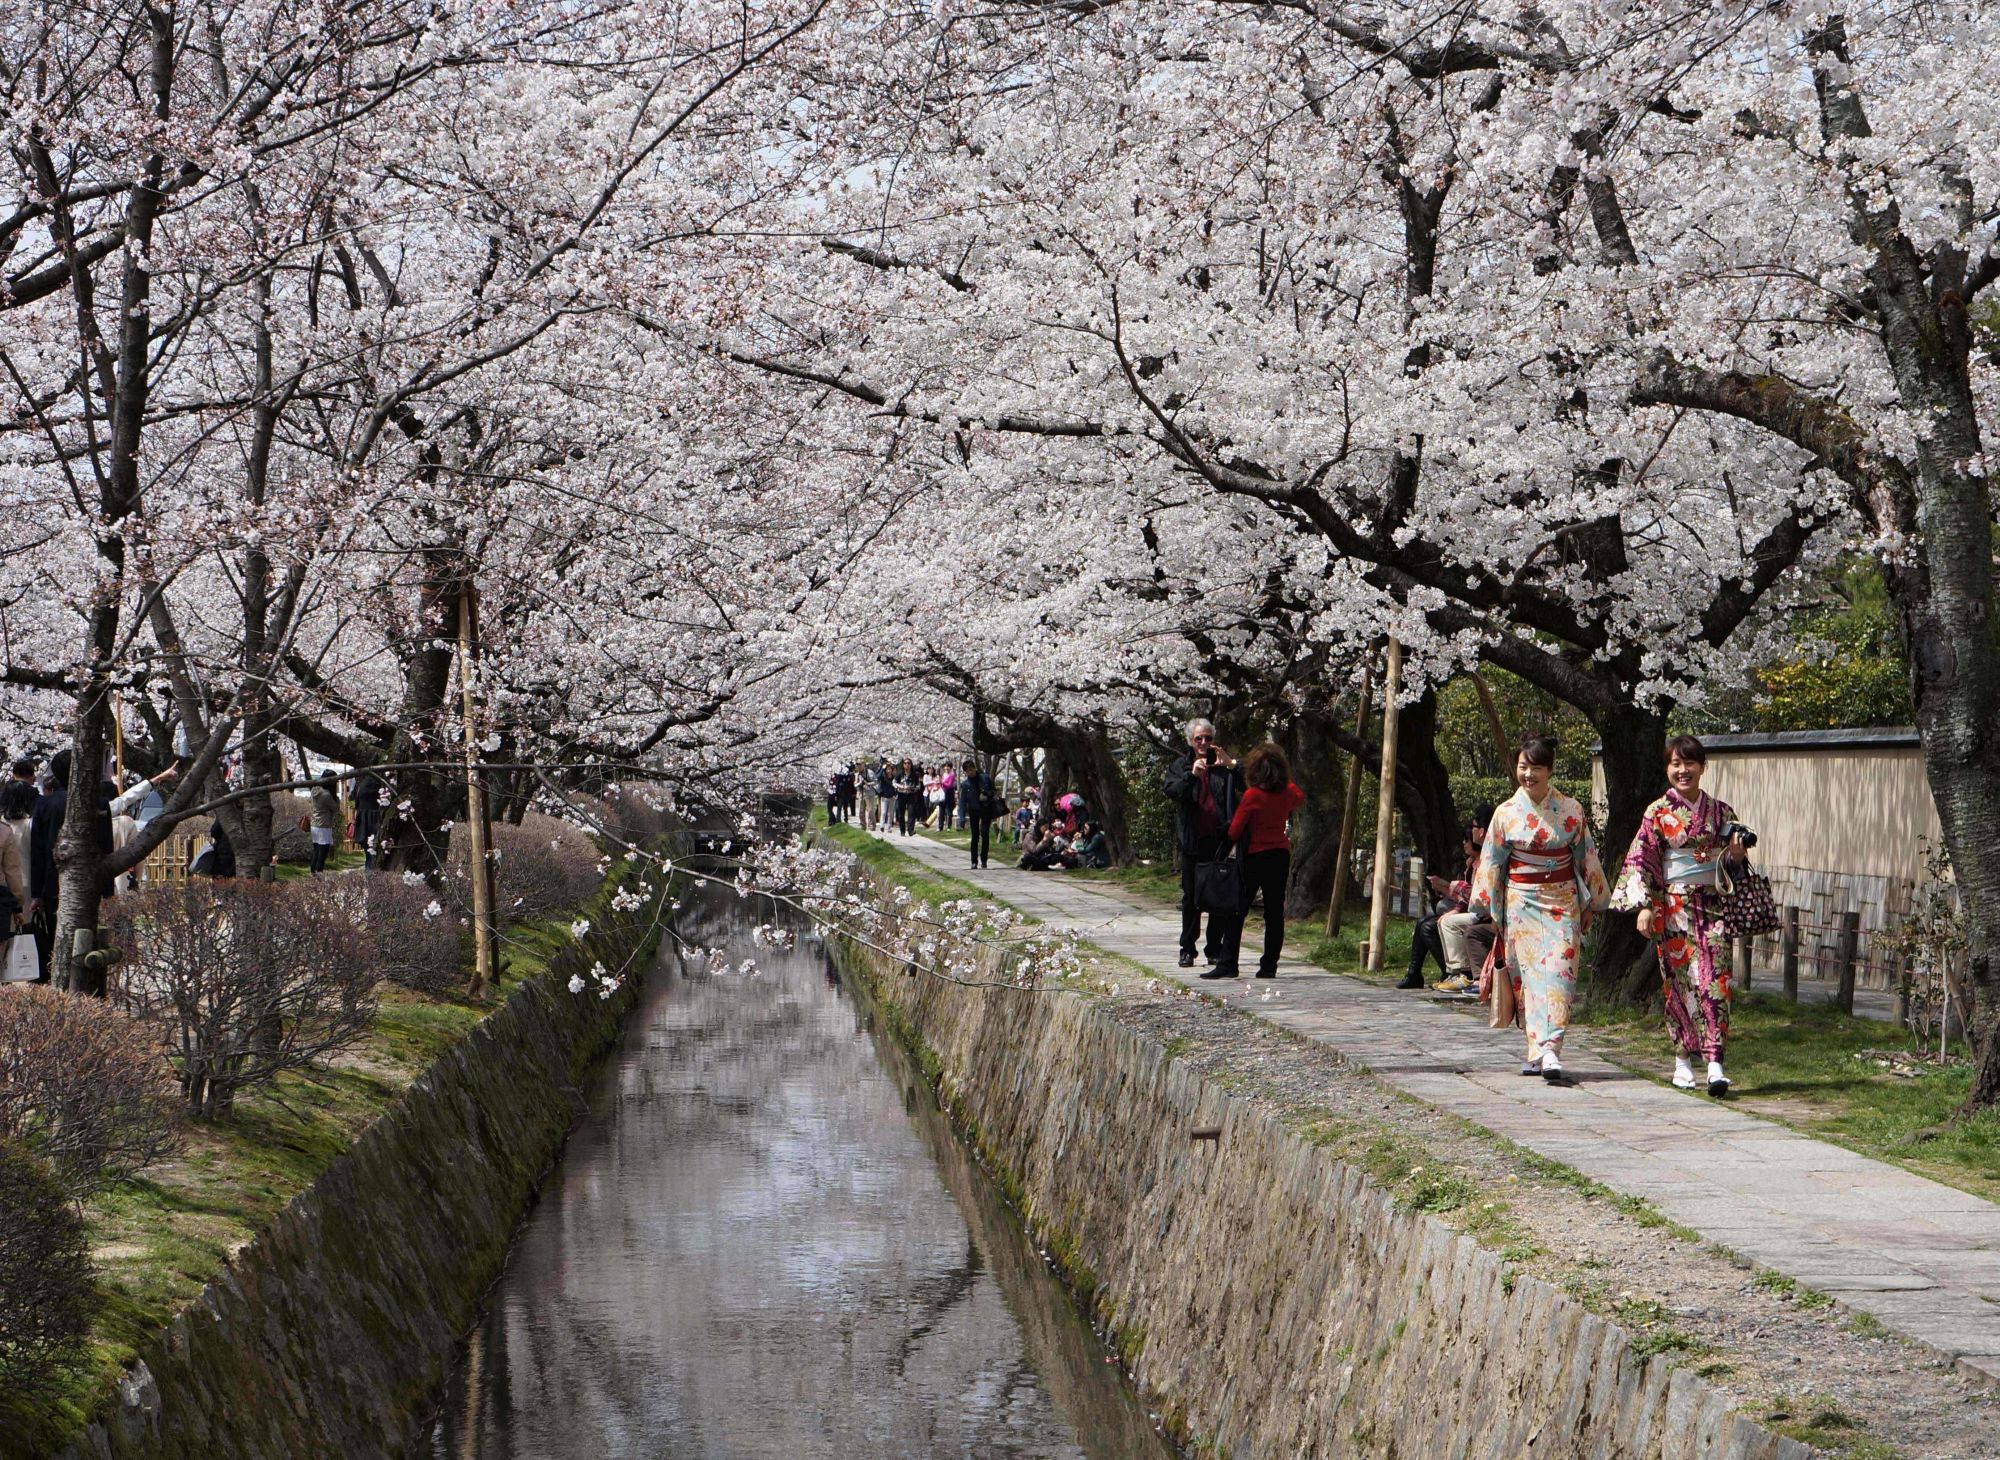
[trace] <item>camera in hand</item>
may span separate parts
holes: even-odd
[[[1758,839],[1756,833],[1740,823],[1732,821],[1723,826],[1720,834],[1722,841],[1726,843],[1739,836],[1745,849],[1756,847]]]
[[[1204,754],[1205,761],[1208,765],[1212,766],[1216,763],[1218,756],[1217,750],[1212,746],[1205,749]]]

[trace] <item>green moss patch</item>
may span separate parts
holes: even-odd
[[[113,1401],[117,1378],[258,1233],[398,1100],[423,1070],[455,1046],[572,941],[567,917],[510,927],[503,936],[501,976],[493,999],[476,1003],[462,995],[431,997],[385,983],[380,986],[378,1014],[367,1036],[329,1067],[284,1075],[270,1086],[245,1092],[224,1119],[187,1125],[182,1147],[174,1156],[103,1192],[84,1208],[103,1302],[84,1362],[29,1394],[0,1391],[0,1456],[35,1455],[62,1448]],[[583,915],[606,920],[611,895],[633,869],[622,860]]]

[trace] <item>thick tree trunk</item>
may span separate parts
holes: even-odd
[[[420,608],[425,639],[405,668],[404,698],[387,761],[394,766],[439,760],[445,749],[443,716],[456,644],[457,582],[440,572],[421,592]],[[447,858],[451,826],[463,810],[464,781],[440,769],[388,771],[392,786],[391,805],[379,834],[388,841],[385,869],[435,879]]]
[[[1436,694],[1429,690],[1414,703],[1403,706],[1398,733],[1396,801],[1417,852],[1429,869],[1448,878],[1456,875],[1461,868],[1463,831],[1450,787],[1449,773],[1437,751],[1438,708]]]
[[[1924,749],[1927,780],[1937,809],[1963,910],[1973,1004],[1967,1030],[1976,1063],[1966,1110],[2000,1104],[2000,644],[1996,644],[1988,493],[1983,481],[1962,468],[1977,458],[1978,436],[1969,398],[1952,399],[1940,388],[1940,408],[1926,414],[1936,423],[1931,437],[1919,446],[1919,514],[1925,545],[1924,570],[1891,574],[1912,671],[1916,719]]]
[[[108,687],[99,683],[85,695],[73,729],[66,813],[56,841],[58,908],[51,971],[53,983],[76,992],[103,993],[103,979],[72,963],[76,931],[98,927],[103,883],[99,837],[100,784],[109,715]],[[116,606],[98,610],[99,627],[116,628]]]
[[[1428,691],[1415,702],[1402,707],[1398,736],[1396,804],[1419,856],[1440,875],[1456,876],[1462,866],[1463,830],[1451,790],[1448,771],[1437,751],[1438,708],[1435,693]],[[1357,737],[1350,728],[1330,717],[1318,722],[1318,733],[1359,761],[1368,774],[1380,777],[1380,746]],[[1332,809],[1337,834],[1338,806]]]
[[[1615,880],[1617,866],[1631,845],[1644,810],[1664,789],[1663,753],[1666,726],[1664,713],[1631,707],[1594,719],[1601,743],[1600,756],[1605,784],[1604,805],[1597,808],[1599,856],[1608,878]],[[1599,927],[1591,981],[1592,991],[1620,1002],[1642,1004],[1653,998],[1657,988],[1657,965],[1652,946],[1637,930],[1635,913],[1609,913]],[[1577,794],[1589,788],[1566,788]]]
[[[1330,732],[1329,719],[1305,713],[1286,726],[1280,741],[1292,766],[1295,780],[1307,797],[1290,824],[1293,845],[1292,878],[1287,897],[1287,916],[1315,919],[1323,915],[1331,890],[1336,862],[1346,781],[1344,757]]]
[[[1099,726],[1062,736],[1059,755],[1071,768],[1078,790],[1087,804],[1089,816],[1102,826],[1112,863],[1124,864],[1129,852],[1129,814],[1123,773],[1106,732]]]

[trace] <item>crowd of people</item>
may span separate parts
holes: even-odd
[[[1477,804],[1464,829],[1459,876],[1426,878],[1431,906],[1415,923],[1403,989],[1425,989],[1425,964],[1436,961],[1442,991],[1476,996],[1489,1005],[1492,1027],[1521,1026],[1527,1045],[1521,1074],[1567,1084],[1562,1058],[1586,932],[1606,907],[1635,912],[1640,933],[1655,943],[1675,1057],[1673,1085],[1724,1095],[1730,1083],[1723,1064],[1730,1009],[1729,923],[1754,837],[1737,822],[1734,809],[1701,791],[1707,753],[1698,738],[1679,735],[1666,744],[1666,792],[1646,810],[1613,889],[1600,862],[1584,807],[1552,784],[1558,746],[1551,737],[1526,736],[1517,747],[1514,794],[1500,805]],[[1238,761],[1219,741],[1213,723],[1197,718],[1187,726],[1188,751],[1167,767],[1162,791],[1172,805],[1181,885],[1180,967],[1192,968],[1199,952],[1208,964],[1200,979],[1238,979],[1243,929],[1259,900],[1266,916],[1255,978],[1275,978],[1283,950],[1292,854],[1288,822],[1305,800],[1280,746],[1266,741]],[[1018,866],[1029,871],[1110,866],[1106,837],[1078,794],[1064,795],[1046,807],[1033,787],[1010,809],[976,761],[936,766],[884,759],[838,768],[827,780],[828,817],[907,837],[924,828],[970,830],[970,867],[987,867],[994,822],[1010,821]]]
[[[1548,735],[1529,735],[1517,747],[1514,796],[1500,806],[1477,805],[1465,830],[1461,876],[1427,878],[1435,909],[1415,922],[1409,966],[1399,988],[1423,989],[1425,962],[1436,959],[1446,992],[1473,992],[1490,1006],[1492,1027],[1522,1026],[1527,1041],[1522,1075],[1566,1084],[1562,1056],[1584,943],[1594,917],[1608,906],[1637,913],[1638,931],[1655,943],[1675,1058],[1672,1084],[1721,1096],[1730,1086],[1723,1062],[1731,997],[1727,942],[1738,931],[1729,921],[1756,915],[1739,896],[1754,835],[1737,822],[1734,808],[1700,791],[1707,757],[1699,738],[1679,735],[1666,742],[1666,793],[1647,808],[1614,890],[1607,881],[1583,806],[1551,784],[1558,746]],[[1168,768],[1163,789],[1176,808],[1177,849],[1182,873],[1180,967],[1192,967],[1199,942],[1209,963],[1204,979],[1238,978],[1238,951],[1246,914],[1257,897],[1265,907],[1265,939],[1256,977],[1274,977],[1282,950],[1290,852],[1286,823],[1303,799],[1276,744],[1264,744],[1238,764],[1217,741],[1213,724],[1198,718],[1188,726],[1189,753]]]
[[[52,756],[44,768],[34,756],[15,759],[0,790],[0,982],[48,982],[61,894],[56,850],[72,792],[71,753],[65,749]],[[96,786],[97,810],[95,821],[100,851],[109,853],[125,845],[137,832],[141,808],[179,774],[172,764],[152,778],[141,778],[122,790],[110,778],[101,778]],[[106,881],[106,895],[130,889],[130,874]]]
[[[959,764],[925,765],[909,758],[893,761],[887,757],[838,765],[826,776],[825,805],[830,823],[855,823],[880,835],[914,836],[921,830],[967,831],[970,868],[989,867],[995,829],[1003,823],[1010,829],[1017,867],[1035,871],[1109,867],[1111,859],[1102,824],[1089,818],[1083,798],[1074,792],[1058,797],[1045,813],[1038,788],[1029,787],[1011,807],[992,776],[971,758]]]
[[[48,982],[59,914],[60,884],[57,850],[74,783],[69,750],[61,750],[43,763],[33,755],[14,759],[0,788],[0,982]],[[309,872],[319,876],[344,834],[366,849],[365,865],[372,869],[378,861],[377,841],[387,798],[387,784],[365,769],[353,778],[354,815],[346,818],[340,776],[324,771],[309,787],[298,825],[309,841]],[[137,778],[122,789],[109,777],[98,780],[96,827],[100,852],[111,853],[126,846],[155,811],[180,772],[172,762],[154,776]],[[188,863],[191,875],[229,878],[239,875],[236,854],[220,818],[211,822]],[[138,874],[130,872],[106,880],[105,895],[132,890]]]

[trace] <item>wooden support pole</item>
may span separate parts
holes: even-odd
[[[1402,652],[1399,640],[1392,637],[1388,642],[1387,665],[1384,688],[1383,719],[1378,796],[1375,859],[1369,916],[1369,932],[1366,968],[1372,972],[1380,972],[1384,965],[1384,946],[1391,881],[1391,859],[1399,719],[1398,700],[1401,686]]]
[[[1838,970],[1837,1004],[1844,1013],[1853,1014],[1854,1004],[1859,915],[1858,911],[1847,911],[1839,914],[1839,931],[1837,947]]]
[[[1783,911],[1781,933],[1781,962],[1783,993],[1787,1001],[1798,1003],[1800,915],[1798,907],[1787,906]]]
[[[459,597],[458,644],[464,760],[467,778],[468,857],[475,953],[474,974],[469,993],[475,998],[482,997],[493,982],[496,970],[492,917],[490,869],[484,785],[480,770],[475,688],[476,678],[473,588],[468,583]]]
[[[1752,964],[1753,942],[1749,937],[1739,937],[1732,940],[1733,966],[1735,989],[1747,993],[1752,987]]]
[[[1363,767],[1361,756],[1351,756],[1338,840],[1338,851],[1332,891],[1326,922],[1326,935],[1333,938],[1338,932],[1342,921],[1354,847],[1354,836]],[[1355,733],[1358,741],[1365,737],[1372,685],[1372,665],[1365,666],[1360,691]]]

